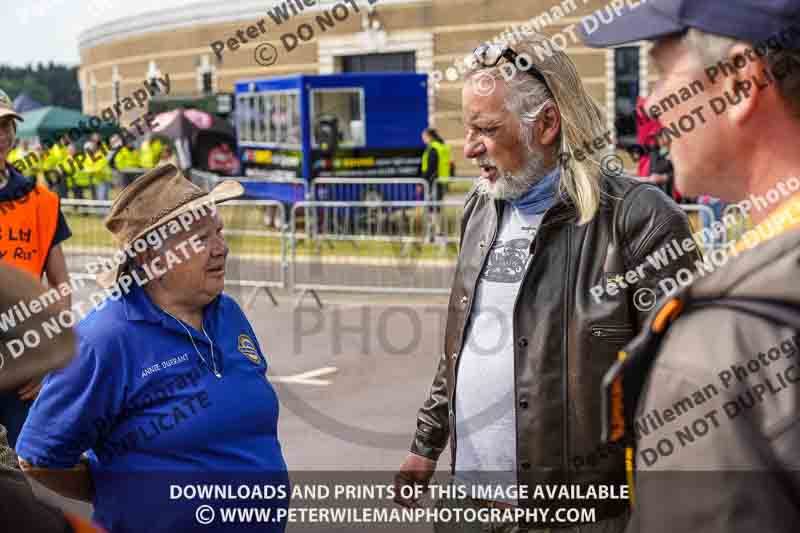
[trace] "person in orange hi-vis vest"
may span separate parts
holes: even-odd
[[[0,260],[31,274],[38,282],[45,274],[49,287],[58,289],[59,295],[50,305],[71,309],[70,282],[61,242],[70,237],[71,232],[61,211],[59,197],[44,186],[37,184],[35,178],[25,177],[6,160],[16,138],[16,120],[24,120],[14,111],[10,97],[0,89]],[[33,401],[41,388],[41,379],[34,379],[15,391],[0,393],[0,422],[8,431],[9,444],[13,447]],[[15,321],[31,317],[12,314],[12,309],[5,309],[0,327],[4,332],[9,326],[7,319]],[[20,334],[25,333],[24,327]]]

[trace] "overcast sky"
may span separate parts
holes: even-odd
[[[9,64],[19,66],[40,61],[46,63],[51,60],[76,66],[79,62],[78,35],[85,29],[117,19],[166,8],[182,6],[197,2],[197,0],[0,0],[4,22],[0,37],[0,64]]]

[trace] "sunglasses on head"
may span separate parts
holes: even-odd
[[[518,67],[516,62],[520,55],[507,45],[501,45],[485,44],[476,48],[472,54],[477,65],[487,68],[495,67],[503,58]],[[552,93],[548,84],[542,73],[528,60],[528,66],[522,70],[528,73],[543,84]]]

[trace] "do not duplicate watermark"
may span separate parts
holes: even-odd
[[[350,18],[351,14],[361,12],[356,0],[342,0],[329,7],[320,10],[310,22],[303,22],[278,37],[285,53],[290,53],[302,43],[310,42],[321,33],[327,32]],[[264,17],[252,24],[239,29],[227,38],[214,41],[208,44],[218,60],[222,61],[224,52],[236,52],[242,46],[268,33],[268,22]],[[276,29],[298,16],[305,15],[307,9],[322,5],[320,0],[285,0],[266,11],[272,20]],[[264,42],[257,45],[254,52],[254,59],[259,65],[267,67],[276,63],[279,58],[279,49],[271,43]],[[374,6],[380,0],[365,0],[369,7]]]
[[[63,309],[57,315],[42,323],[39,328],[30,328],[19,337],[4,341],[4,347],[13,359],[21,357],[27,349],[36,349],[45,338],[50,339],[73,327],[92,310],[102,309],[109,301],[116,301],[128,294],[135,285],[142,287],[154,279],[160,278],[176,266],[205,250],[205,245],[197,234],[192,234],[137,268],[124,271],[110,288],[93,292],[87,301],[77,301],[73,309]],[[87,265],[88,273],[96,275],[105,269],[114,270],[126,264],[147,250],[161,250],[169,238],[182,232],[189,232],[192,225],[202,217],[215,212],[216,206],[211,202],[181,214],[137,239],[108,259],[98,262],[92,262]],[[84,285],[82,281],[74,280],[71,284],[64,283],[57,288],[53,288],[38,298],[27,302],[21,301],[0,314],[0,327],[5,331],[15,327],[19,318],[21,324],[27,319],[62,300]],[[0,355],[0,370],[3,365],[2,353]]]
[[[794,335],[781,340],[774,345],[747,360],[735,363],[718,372],[717,379],[708,383],[693,393],[677,399],[669,408],[657,407],[643,414],[634,423],[634,436],[637,441],[646,443],[638,451],[638,459],[648,467],[653,466],[661,459],[670,456],[682,448],[689,447],[726,423],[755,414],[762,403],[775,401],[774,397],[787,391],[800,384],[800,369],[796,357],[800,350],[800,335]],[[684,424],[682,420],[670,433],[663,429],[680,417],[694,410],[700,415]],[[696,410],[701,405],[715,398],[720,397],[714,404],[714,409],[705,408]],[[645,440],[652,435],[653,439]]]
[[[790,197],[800,192],[800,177],[789,177],[779,182],[763,195],[752,194],[747,198],[733,205],[740,215],[734,214],[733,209],[720,220],[716,220],[681,241],[674,239],[648,255],[642,263],[626,272],[612,276],[590,288],[590,294],[596,303],[601,303],[604,297],[616,295],[654,276],[675,261],[694,253],[702,247],[709,248],[702,258],[694,261],[694,270],[682,267],[673,276],[663,277],[655,284],[661,293],[649,287],[641,287],[633,293],[633,303],[638,310],[647,312],[653,309],[660,297],[668,296],[721,267],[741,252],[736,247],[751,249],[779,232],[779,226],[800,223],[800,213],[786,212],[781,221],[768,220],[763,224],[744,233],[740,242],[727,242],[719,247],[714,244],[726,239],[729,230],[739,225],[740,216],[763,210],[768,210]]]

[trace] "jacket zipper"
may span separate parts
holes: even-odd
[[[496,239],[500,223],[500,216],[502,216],[502,209],[498,209],[499,201],[495,200],[493,203],[495,211],[496,218],[491,241],[486,246],[487,251],[482,262],[478,276],[473,285],[465,316],[465,324],[463,328],[459,344],[459,355],[462,348],[470,315],[474,300],[476,289],[487,260],[491,252],[492,246]],[[454,475],[455,470],[457,439],[455,419],[455,402],[457,382],[457,372],[460,361],[460,356],[454,361],[453,382],[453,397],[450,408],[450,413],[453,417],[450,421],[452,436],[452,446],[451,475]],[[450,357],[450,354],[445,354],[446,357]]]
[[[563,483],[569,483],[569,459],[570,455],[569,450],[569,402],[568,341],[569,306],[570,306],[569,288],[570,268],[571,264],[572,226],[568,224],[567,229],[567,242],[566,273],[563,285],[564,304],[563,311],[562,365],[562,385],[563,407],[563,418],[564,422],[563,431],[563,463],[562,465],[565,478]]]
[[[621,326],[595,326],[591,328],[591,335],[594,337],[610,340],[627,339],[633,332],[632,328]]]

